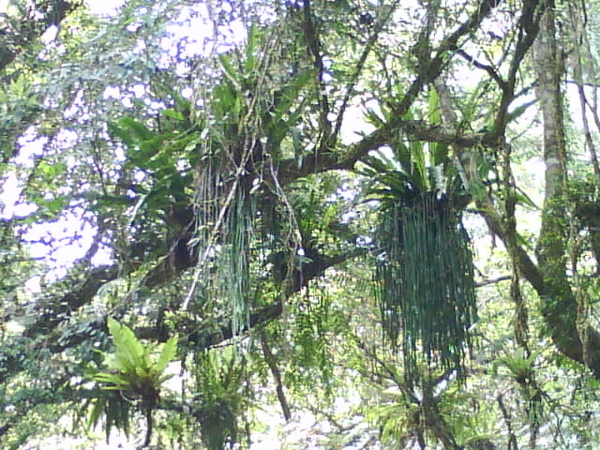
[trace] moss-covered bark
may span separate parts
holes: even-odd
[[[560,56],[557,47],[554,8],[549,4],[543,17],[537,41],[534,47],[534,58],[538,83],[537,92],[543,120],[545,176],[545,199],[543,207],[541,229],[537,249],[539,269],[542,276],[542,284],[537,289],[542,299],[541,311],[550,336],[557,347],[563,354],[588,366],[596,375],[600,376],[600,337],[596,330],[590,330],[588,334],[590,348],[585,352],[577,328],[577,301],[567,277],[567,239],[568,221],[566,200],[567,174],[567,155],[560,80]],[[584,362],[584,353],[588,356]]]

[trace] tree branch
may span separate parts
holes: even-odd
[[[46,31],[51,26],[59,25],[62,20],[70,13],[82,4],[79,0],[72,1],[56,0],[34,1],[28,15],[19,19],[19,27],[16,29],[8,24],[4,24],[4,28],[0,30],[0,35],[3,39],[0,43],[0,71],[5,69],[22,52]]]
[[[291,158],[281,162],[278,169],[279,181],[284,184],[309,175],[334,170],[351,170],[356,162],[370,151],[385,145],[397,131],[404,121],[404,117],[424,87],[431,83],[440,75],[448,60],[448,56],[458,45],[459,41],[477,28],[493,9],[501,4],[503,0],[483,0],[467,20],[441,42],[434,56],[428,60],[421,58],[420,65],[420,73],[412,82],[399,101],[390,104],[395,116],[385,124],[356,143],[352,145],[344,152],[336,152],[333,143],[317,152],[313,157],[304,159],[302,164],[299,168],[296,158]]]

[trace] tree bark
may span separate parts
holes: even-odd
[[[566,145],[561,86],[561,64],[556,37],[554,4],[550,3],[545,11],[537,40],[534,46],[534,62],[538,80],[537,93],[543,118],[545,177],[545,198],[543,207],[541,228],[537,248],[539,270],[542,275],[542,290],[538,289],[542,302],[541,312],[551,338],[561,353],[588,366],[596,376],[600,378],[600,333],[590,328],[588,334],[588,347],[585,353],[577,328],[577,301],[567,278],[567,230],[569,229],[566,200],[567,178]],[[588,357],[584,362],[584,352]]]
[[[260,335],[261,346],[265,360],[270,370],[276,385],[276,393],[281,406],[285,421],[288,422],[292,419],[291,409],[287,400],[284,389],[284,386],[280,370],[277,365],[277,361],[267,341],[267,337],[265,332],[262,329]]]

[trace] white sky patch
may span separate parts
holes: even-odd
[[[105,88],[103,95],[103,99],[107,100],[108,99],[117,99],[117,100],[122,98],[121,91],[120,87],[116,86],[109,86]]]
[[[29,168],[33,168],[35,156],[36,157],[42,156],[44,152],[44,148],[48,141],[47,137],[43,137],[37,136],[33,128],[29,128],[25,134],[18,139],[18,143],[20,150],[18,155],[15,159],[16,164]]]
[[[108,16],[115,15],[123,4],[125,0],[87,0],[86,3],[92,13],[98,15]]]
[[[2,186],[0,190],[0,218],[7,220],[9,220],[15,217],[25,217],[33,213],[37,210],[37,206],[33,204],[19,202],[22,190],[22,186],[15,173],[7,173],[2,181]]]
[[[363,135],[369,134],[375,130],[375,127],[365,121],[365,108],[361,106],[351,105],[346,109],[344,116],[343,123],[341,130],[341,139],[344,145],[349,145],[357,142],[361,139]]]
[[[75,98],[70,107],[64,110],[63,115],[64,119],[70,119],[77,116],[81,114],[81,107],[83,96],[83,91],[79,90],[77,93]],[[89,117],[87,114],[84,116]]]
[[[7,171],[2,180],[2,184],[0,190],[0,217],[8,220],[15,217],[25,217],[38,209],[36,205],[20,201],[22,193],[24,187],[22,182],[14,172]],[[48,137],[41,137],[37,136],[31,127],[18,139],[19,153],[15,159],[15,163],[25,168],[32,169],[35,163],[35,158],[41,156],[44,152],[44,148],[48,141]]]
[[[173,39],[163,39],[161,42],[161,47],[172,56],[177,46],[175,42],[184,41],[181,54],[179,56],[183,58],[188,58],[200,55],[206,55],[210,53],[214,29],[213,24],[209,18],[209,13],[205,3],[200,3],[193,7],[185,8],[182,10],[177,23],[167,27],[167,32],[172,33]]]
[[[84,254],[87,250],[91,239],[94,233],[89,221],[82,220],[85,215],[85,210],[78,207],[70,209],[66,212],[57,220],[51,223],[47,223],[42,226],[34,227],[26,236],[27,240],[31,240],[30,249],[32,256],[37,257],[44,257],[48,255],[48,245],[55,247],[51,254],[51,258],[61,262],[61,264],[69,265]]]
[[[135,85],[134,85],[132,89],[134,94],[136,98],[142,98],[146,95],[148,90],[148,86],[144,84],[139,83]]]
[[[42,41],[47,45],[54,41],[58,33],[59,28],[55,25],[52,25],[43,33],[42,37]]]

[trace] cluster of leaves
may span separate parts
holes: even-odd
[[[243,390],[246,377],[246,365],[243,357],[230,350],[221,355],[215,352],[208,352],[198,355],[195,370],[197,378],[198,387],[196,400],[200,406],[193,412],[200,424],[202,441],[208,450],[222,450],[227,442],[232,445],[238,441],[239,427],[242,413],[248,406]]]
[[[173,336],[165,344],[144,346],[137,338],[131,329],[124,325],[119,324],[116,320],[108,318],[108,329],[113,339],[115,348],[114,352],[106,354],[104,360],[105,368],[90,370],[89,377],[98,383],[102,390],[114,391],[114,395],[100,395],[94,402],[89,421],[90,426],[96,426],[103,414],[107,439],[113,426],[129,432],[130,407],[138,407],[147,415],[149,428],[146,440],[149,444],[151,432],[151,415],[159,400],[162,385],[174,375],[165,373],[168,365],[175,357],[177,350],[177,337]]]

